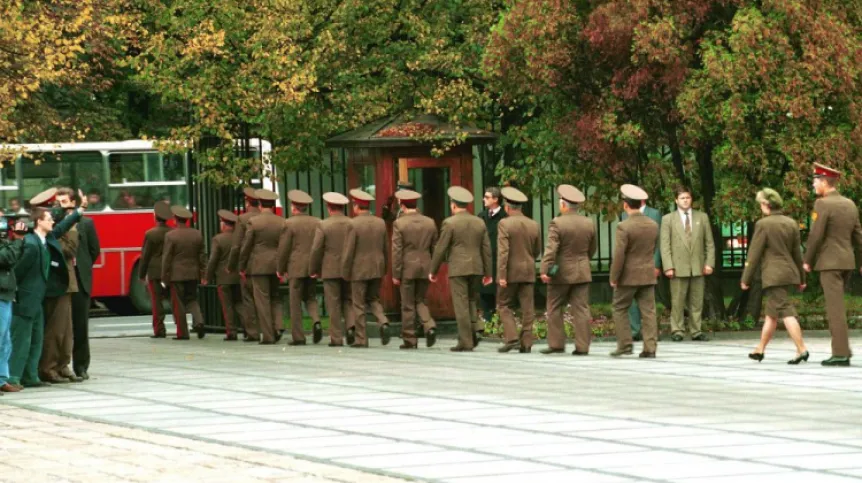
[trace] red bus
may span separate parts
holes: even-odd
[[[160,152],[153,141],[130,140],[118,142],[4,145],[0,148],[20,153],[15,162],[0,168],[0,206],[9,212],[22,210],[32,196],[52,186],[67,186],[81,189],[88,198],[90,204],[86,213],[94,222],[101,247],[101,255],[94,265],[94,283],[92,297],[101,301],[112,311],[120,315],[150,312],[150,299],[145,286],[137,277],[137,268],[144,232],[154,226],[152,205],[159,200],[189,206],[190,152],[179,154]],[[271,146],[267,141],[252,139],[250,143],[253,156],[265,164],[261,173],[272,173],[272,167],[266,163]],[[251,185],[277,191],[277,184],[269,177],[253,180]]]

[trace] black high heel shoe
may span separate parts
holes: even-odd
[[[748,354],[748,357],[753,360],[760,362],[762,361],[764,357],[764,353],[758,353],[754,352]]]
[[[808,362],[807,361],[809,357],[809,353],[810,352],[806,351],[803,353],[798,355],[794,358],[788,361],[788,364],[793,365],[797,365],[801,362],[804,361]]]

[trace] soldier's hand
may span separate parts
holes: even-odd
[[[245,281],[246,281],[246,272],[244,271],[240,271],[239,273],[242,280]]]
[[[392,280],[394,285],[399,286],[401,283],[401,281],[397,278],[393,277]]]
[[[809,264],[805,263],[803,265],[803,269],[806,273],[810,273],[811,272],[811,268]]]
[[[799,287],[799,291],[801,292],[805,290],[807,286],[807,284],[800,284]]]
[[[703,270],[703,275],[710,275],[714,272],[713,268],[709,266],[705,266]]]
[[[436,278],[438,277],[433,274],[429,274],[428,278],[431,283],[436,283],[438,279]]]
[[[493,282],[493,277],[489,276],[488,277],[484,277],[482,281],[483,285],[486,286],[491,285]]]
[[[655,268],[654,271],[654,275],[657,280],[661,275],[661,269],[659,268]]]
[[[224,271],[229,274],[232,273],[230,269],[231,268],[225,267]]]
[[[675,270],[673,269],[669,269],[664,272],[666,277],[670,279],[674,278],[675,272]]]
[[[740,286],[743,291],[745,291],[749,290],[750,286],[742,282],[741,281]]]
[[[504,279],[500,279],[498,282],[499,286],[503,288],[506,288],[507,286],[507,281]]]
[[[610,286],[615,289],[618,285],[617,282],[610,282]]]
[[[540,277],[543,282],[543,283],[548,284],[551,280],[551,279],[548,275],[544,274],[541,274]]]
[[[202,285],[208,285],[207,280],[206,278],[202,278],[201,281]]]
[[[310,275],[311,278],[316,279],[320,277],[320,274],[316,273],[314,273]]]

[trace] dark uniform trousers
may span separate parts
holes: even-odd
[[[292,278],[289,281],[289,296],[291,328],[292,341],[304,341],[305,337],[302,319],[302,303],[305,303],[307,313],[314,323],[320,320],[318,303],[316,296],[316,280],[310,277]]]
[[[563,317],[563,312],[568,304],[574,327],[575,349],[579,352],[588,352],[591,339],[589,298],[590,282],[578,284],[549,284],[547,300],[548,321],[547,338],[549,347],[555,349],[565,349],[566,339]]]
[[[613,303],[614,320],[618,349],[632,346],[633,342],[629,316],[629,310],[632,303],[636,300],[642,316],[642,327],[641,332],[643,339],[643,352],[655,352],[657,347],[657,329],[655,299],[655,285],[645,285],[643,286],[619,286],[614,290]]]
[[[449,283],[450,291],[457,324],[459,341],[457,346],[467,349],[473,349],[473,333],[484,329],[478,319],[477,309],[482,276],[477,274],[468,276],[449,276]]]
[[[82,290],[71,294],[72,300],[73,334],[73,350],[72,354],[74,373],[79,374],[82,372],[88,372],[90,361],[89,335],[88,332],[89,312],[91,300],[90,295]]]
[[[366,305],[370,308],[371,312],[377,320],[378,327],[389,322],[384,313],[380,300],[381,279],[376,279],[353,281],[351,283],[351,292],[355,329],[355,343],[361,345],[367,344],[366,328]]]
[[[276,274],[267,274],[265,275],[252,275],[248,277],[251,281],[257,317],[259,324],[259,330],[262,335],[262,342],[270,343],[274,343],[276,335],[283,329],[283,316],[282,305],[279,293],[280,280]]]
[[[504,288],[500,286],[498,294],[498,304],[501,321],[503,325],[505,342],[513,342],[520,339],[521,345],[527,348],[531,347],[533,338],[532,330],[535,317],[534,298],[534,283],[510,283]],[[518,332],[513,307],[517,299],[522,315],[522,320],[520,338]]]
[[[259,321],[257,317],[256,306],[254,295],[254,291],[250,277],[248,280],[240,282],[241,307],[239,311],[242,325],[245,337],[253,339],[259,339],[260,335],[258,327]]]
[[[165,316],[163,306],[163,301],[169,297],[169,292],[161,284],[161,280],[155,279],[148,279],[148,287],[151,299],[152,313],[153,333],[158,336],[165,335],[166,332],[164,324],[164,320]]]
[[[324,297],[327,310],[330,316],[330,343],[335,344],[343,344],[343,337],[346,323],[346,329],[351,329],[354,325],[354,321],[352,315],[352,297],[350,283],[341,279],[325,279],[323,283]]]
[[[235,335],[235,330],[236,322],[240,316],[240,307],[242,302],[240,288],[240,284],[225,284],[221,285],[217,285],[217,292],[220,303],[222,316],[225,324],[226,332],[227,336]]]
[[[193,326],[196,327],[203,324],[203,319],[201,310],[197,296],[198,280],[171,282],[172,313],[177,327],[177,337],[187,337],[189,336],[185,313],[191,313],[193,321]]]
[[[424,329],[427,334],[429,330],[436,328],[435,323],[426,304],[426,294],[430,283],[428,279],[407,279],[401,281],[400,291],[402,304],[402,325],[401,334],[404,341],[413,345],[417,344],[415,324],[415,320],[417,313],[423,324]]]
[[[831,339],[832,356],[837,357],[847,357],[851,355],[844,299],[845,285],[845,278],[850,273],[842,270],[825,270],[819,272],[820,282],[823,289],[826,306],[826,312]]]
[[[73,334],[71,320],[71,292],[58,297],[45,297],[43,306],[46,324],[42,352],[39,367],[40,378],[51,379],[59,376],[64,373],[68,372],[68,365],[70,364],[73,347]]]

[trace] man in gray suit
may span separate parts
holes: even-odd
[[[678,342],[683,340],[685,331],[683,314],[686,308],[690,313],[689,330],[692,340],[707,341],[708,337],[702,333],[701,328],[705,282],[705,277],[712,274],[715,261],[715,250],[713,237],[708,217],[705,213],[691,209],[692,199],[691,190],[683,186],[676,188],[676,203],[678,209],[664,216],[660,230],[662,263],[665,275],[670,280],[672,303],[671,320],[672,340]]]
[[[641,311],[636,299],[632,303],[629,310],[629,315],[631,331],[633,335],[633,340],[638,341],[642,340],[641,328],[642,324]],[[658,209],[647,206],[645,200],[640,208],[640,212],[657,223],[660,231],[662,222],[662,217],[661,213]],[[661,280],[660,276],[662,263],[661,254],[660,239],[657,239],[654,257],[655,263],[655,271],[660,286]],[[625,221],[628,217],[627,213],[623,212],[621,221]],[[656,294],[658,299],[659,292],[657,284]]]

